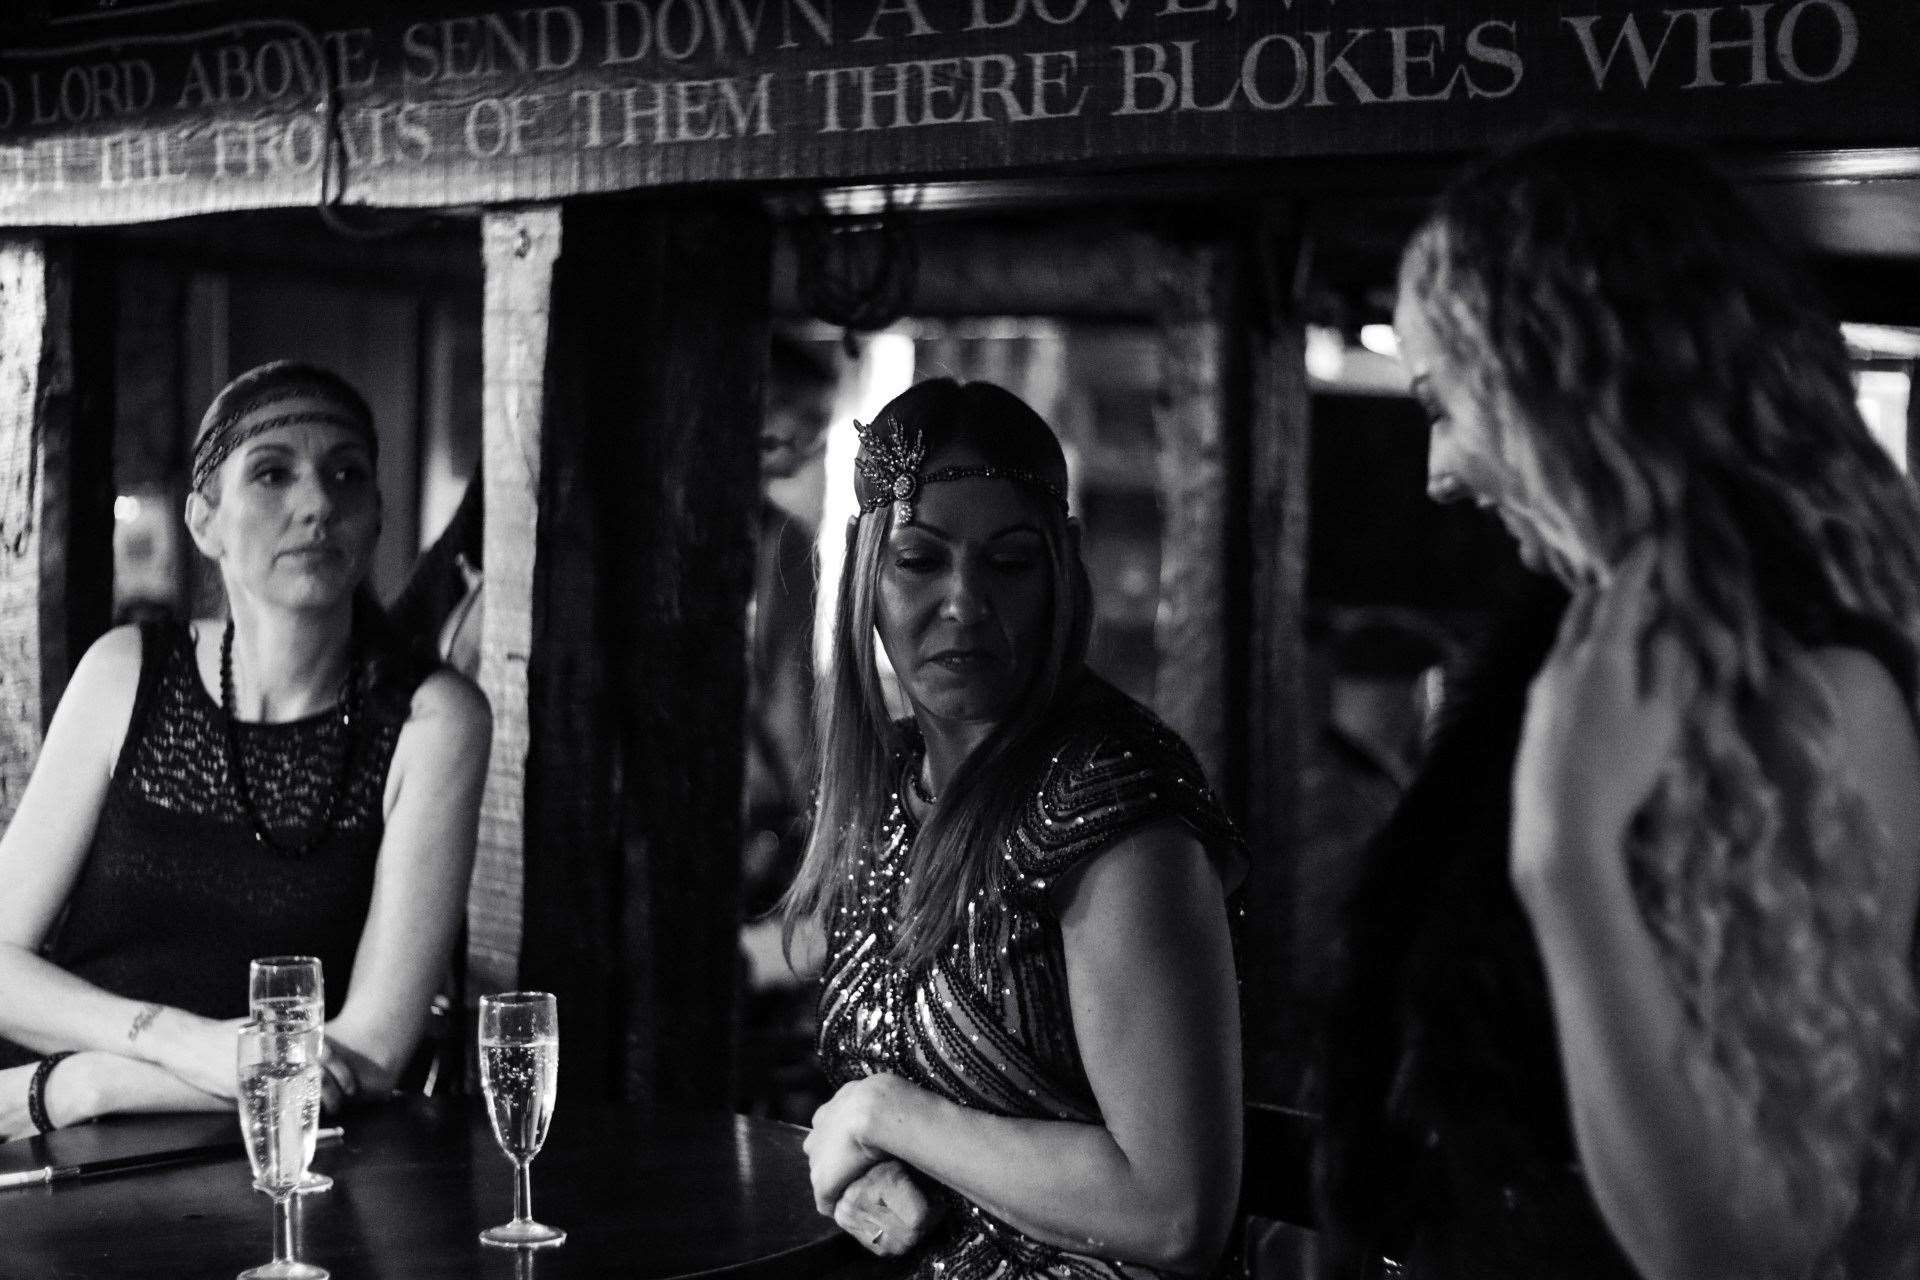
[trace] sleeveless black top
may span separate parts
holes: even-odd
[[[220,1019],[246,1015],[248,963],[257,956],[311,954],[323,961],[329,1016],[344,1000],[373,889],[375,867],[384,829],[382,796],[402,720],[365,711],[353,718],[347,780],[326,838],[300,856],[261,843],[229,780],[224,713],[200,679],[189,630],[172,623],[142,626],[142,665],[134,707],[87,859],[46,952],[52,963],[107,991]],[[248,787],[257,812],[281,847],[299,849],[317,827],[336,774],[341,730],[337,709],[291,722],[237,725]],[[37,1056],[0,1039],[0,1067]]]

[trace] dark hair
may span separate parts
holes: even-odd
[[[928,962],[963,926],[967,902],[1003,874],[999,834],[1009,829],[1043,762],[1047,727],[1063,693],[1073,686],[1083,663],[1091,609],[1090,589],[1063,510],[1036,489],[1032,491],[1051,571],[1052,604],[1047,653],[1019,707],[963,762],[921,834],[901,906],[903,925],[894,944],[894,957],[914,966]],[[787,935],[803,917],[831,921],[846,894],[847,868],[886,811],[913,728],[889,715],[876,665],[874,638],[877,584],[895,509],[888,503],[857,516],[850,529],[836,607],[833,659],[819,702],[814,822],[799,872],[782,903]],[[946,449],[965,444],[992,464],[1027,470],[1066,481],[1065,457],[1050,427],[1018,397],[992,384],[942,378],[922,382],[899,395],[880,413],[924,438],[929,465]]]
[[[361,682],[362,705],[375,719],[396,725],[403,724],[411,713],[412,697],[421,682],[442,665],[430,642],[397,628],[364,582],[353,594],[352,630],[357,679]]]

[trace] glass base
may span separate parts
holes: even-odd
[[[295,1193],[301,1195],[325,1192],[334,1187],[334,1181],[329,1175],[308,1171],[294,1189]]]
[[[266,1263],[239,1273],[237,1280],[329,1280],[330,1272],[325,1268],[297,1261]]]
[[[479,1241],[486,1245],[507,1248],[539,1248],[556,1246],[565,1242],[567,1235],[564,1230],[529,1220],[518,1220],[489,1228],[479,1233]]]

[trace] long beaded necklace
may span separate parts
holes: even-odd
[[[357,711],[358,683],[353,677],[353,654],[349,648],[348,673],[339,703],[338,731],[339,747],[329,793],[312,834],[298,845],[287,845],[275,838],[265,823],[254,800],[241,749],[232,670],[232,650],[235,634],[235,623],[229,615],[223,635],[221,649],[221,691],[225,725],[229,781],[248,818],[257,843],[288,855],[301,858],[315,850],[331,833],[334,815],[347,786],[353,752],[352,725]]]

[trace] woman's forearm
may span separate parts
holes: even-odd
[[[0,1034],[24,1047],[43,1052],[85,1049],[99,1050],[150,1062],[164,1055],[168,1028],[161,1025],[166,1006],[148,1005],[110,993],[66,971],[23,947],[0,943]]]
[[[95,1050],[79,1052],[59,1063],[46,1082],[46,1103],[49,1116],[60,1127],[111,1114],[169,1111],[213,1111],[231,1109],[233,1102],[199,1090],[159,1066],[119,1055]]]
[[[92,1050],[151,1066],[181,1078],[198,1090],[212,1089],[230,1095],[232,1088],[232,1042],[221,1033],[222,1023],[167,1005],[141,1002],[105,991],[16,944],[0,944],[0,1034],[27,1048],[46,1053],[67,1050]]]
[[[1204,1225],[1206,1214],[1185,1189],[1146,1175],[1128,1158],[1107,1128],[1094,1124],[1012,1118],[964,1108],[906,1082],[894,1080],[871,1108],[861,1128],[862,1141],[947,1186],[1028,1236],[1064,1249],[1192,1272],[1213,1264],[1215,1251]]]
[[[1618,850],[1561,847],[1550,860],[1553,876],[1521,887],[1545,963],[1578,1151],[1586,1178],[1608,1222],[1640,1270],[1652,1280],[1687,1280],[1799,1273],[1821,1247],[1819,1227],[1792,1214],[1779,1171],[1754,1130],[1716,1112],[1691,1086],[1682,1067],[1687,1020],[1655,940],[1643,923]]]

